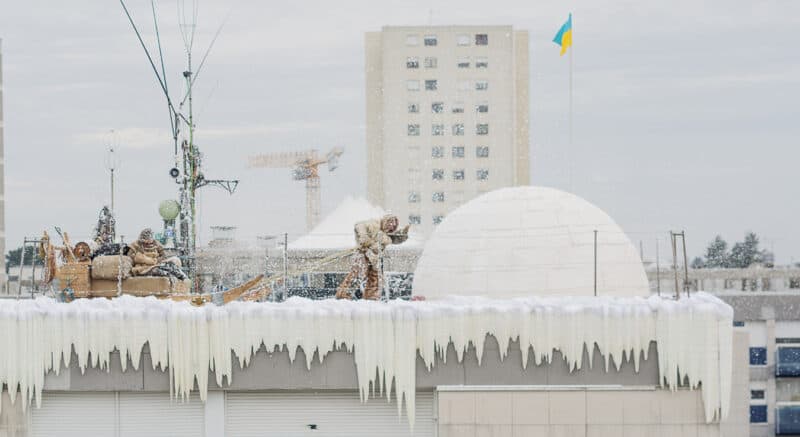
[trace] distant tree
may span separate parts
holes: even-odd
[[[729,267],[730,261],[728,251],[728,243],[719,235],[717,235],[714,240],[710,243],[706,250],[706,254],[705,258],[704,267],[711,268],[724,268]]]
[[[22,252],[22,247],[18,247],[18,248],[10,250],[5,256],[6,264],[6,273],[8,273],[10,267],[16,267],[20,265]],[[25,252],[25,264],[30,266],[32,258],[33,260],[36,252],[35,248],[31,246],[27,246]],[[39,259],[37,255],[36,260],[36,265],[43,266],[43,260]]]
[[[747,268],[754,264],[761,263],[770,266],[773,264],[774,257],[772,253],[765,250],[759,249],[759,238],[754,232],[748,232],[745,236],[744,241],[735,243],[731,250],[730,259],[731,267],[742,268]]]
[[[706,264],[705,260],[701,257],[695,257],[690,264],[691,268],[696,269],[700,269],[705,268]]]

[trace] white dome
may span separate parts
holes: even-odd
[[[536,295],[592,296],[594,280],[594,230],[598,230],[597,279],[598,296],[649,296],[648,281],[638,253],[624,232],[604,211],[578,196],[552,188],[527,186],[500,189],[480,196],[449,213],[427,242],[414,275],[413,293],[431,299],[452,295],[478,295],[490,297],[516,297]]]

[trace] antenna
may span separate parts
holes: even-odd
[[[120,166],[119,156],[117,154],[119,143],[118,136],[114,129],[110,129],[108,136],[108,140],[106,142],[106,146],[105,167],[110,173],[110,207],[112,215],[115,213],[115,172]]]

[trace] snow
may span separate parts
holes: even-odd
[[[548,294],[578,296],[594,295],[594,231],[597,230],[597,286],[599,295],[649,296],[649,284],[637,250],[620,227],[601,209],[578,196],[552,188],[524,186],[495,190],[474,199],[451,212],[435,230],[426,244],[415,271],[414,292],[432,299],[453,294],[489,296],[498,298]]]
[[[365,199],[360,197],[356,198],[348,196],[310,232],[289,244],[289,249],[297,250],[326,249],[348,249],[355,246],[354,235],[354,226],[357,222],[383,217],[387,212],[380,207],[372,205]],[[407,242],[398,247],[407,247],[421,244],[413,235]]]
[[[231,350],[244,367],[263,343],[270,350],[286,348],[294,361],[298,347],[303,349],[309,367],[316,351],[323,362],[327,354],[342,347],[353,353],[362,400],[369,398],[371,385],[388,398],[396,398],[400,414],[404,398],[409,422],[414,422],[416,351],[430,369],[437,355],[446,360],[445,350],[452,341],[460,361],[470,343],[481,358],[487,333],[497,337],[504,358],[510,341],[518,338],[524,350],[532,348],[535,363],[550,362],[554,351],[560,351],[573,369],[602,364],[608,371],[612,357],[615,365],[632,359],[636,369],[646,355],[651,341],[656,341],[662,386],[674,388],[686,376],[692,388],[701,387],[707,422],[727,416],[731,386],[732,308],[710,294],[698,293],[677,301],[655,297],[535,297],[499,300],[471,297],[457,297],[425,302],[313,301],[294,297],[282,303],[234,302],[224,306],[194,307],[187,303],[128,296],[112,299],[77,300],[67,304],[48,298],[0,301],[0,382],[14,392],[18,388],[26,405],[34,399],[40,407],[44,376],[49,371],[60,372],[62,360],[69,367],[73,347],[82,371],[89,366],[108,368],[112,351],[119,350],[123,372],[129,359],[138,368],[143,345],[149,343],[153,367],[169,368],[172,395],[186,400],[196,377],[201,399],[207,399],[209,369],[220,386],[232,378]],[[605,359],[603,363],[583,362],[583,350],[597,344]],[[528,366],[528,354],[522,353],[522,366]],[[396,392],[388,392],[394,378]],[[376,371],[386,379],[376,381]]]

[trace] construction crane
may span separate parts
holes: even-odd
[[[319,166],[326,163],[330,173],[338,167],[338,160],[345,150],[340,147],[336,147],[329,151],[324,158],[319,158],[317,149],[293,152],[285,152],[253,156],[249,157],[248,168],[293,168],[292,175],[294,180],[304,180],[306,188],[306,224],[309,231],[319,223],[320,217],[320,187]]]

